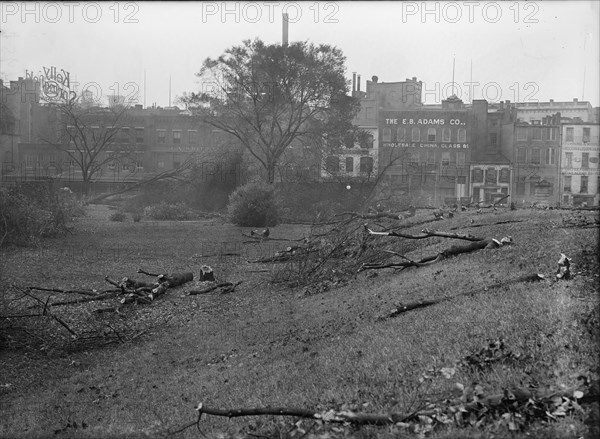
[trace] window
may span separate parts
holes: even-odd
[[[114,161],[110,161],[108,164],[108,170],[115,171],[116,169],[116,162]]]
[[[136,143],[139,144],[144,143],[144,128],[142,127],[136,127],[135,130]]]
[[[475,183],[482,183],[483,181],[483,173],[482,169],[478,168],[474,168],[472,172],[472,182]]]
[[[456,161],[457,165],[462,166],[464,166],[466,161],[466,153],[463,151],[457,151],[456,154]]]
[[[488,185],[496,185],[497,181],[497,172],[495,168],[487,168],[485,172],[485,183]]]
[[[361,139],[360,144],[361,148],[366,148],[368,149],[373,148],[374,138],[373,140],[373,135],[369,133],[366,133]]]
[[[533,148],[532,151],[531,159],[531,163],[535,164],[539,164],[541,163],[540,152],[540,148]]]
[[[459,128],[458,131],[458,142],[466,142],[466,129],[462,128]]]
[[[158,161],[157,164],[157,168],[160,169],[164,169],[165,165],[165,162],[163,161]]]
[[[517,195],[524,195],[525,193],[525,183],[522,181],[518,181],[516,187],[516,191]]]
[[[354,161],[353,157],[346,157],[345,162],[345,169],[347,173],[352,173],[354,170]]]
[[[413,153],[408,153],[407,162],[410,163],[419,163],[419,154],[415,152],[411,152]]]
[[[573,164],[573,153],[571,152],[566,152],[565,155],[565,167],[570,168],[572,168]]]
[[[584,127],[583,130],[583,135],[582,139],[583,143],[589,143],[590,141],[590,128],[588,127]]]
[[[549,140],[556,140],[556,136],[557,130],[554,128],[549,128]]]
[[[545,128],[545,127],[540,130],[542,130],[541,132],[542,136],[542,140],[548,140],[549,138],[548,132],[548,128]]]
[[[544,163],[547,165],[554,165],[555,163],[555,149],[553,148],[547,148],[543,151],[545,152],[544,159]]]
[[[571,192],[572,180],[572,176],[565,176],[564,179],[564,192]]]
[[[181,142],[181,130],[173,130],[173,144],[180,144]]]
[[[386,142],[391,142],[391,129],[389,128],[384,128],[383,131],[383,141]]]
[[[442,153],[441,160],[441,164],[444,166],[448,166],[450,163],[450,151],[443,151]]]
[[[397,140],[398,142],[402,142],[405,141],[405,132],[406,132],[405,128],[398,128],[397,131]]]
[[[165,144],[166,142],[166,131],[164,130],[157,130],[157,143],[160,144]]]
[[[525,163],[526,159],[526,149],[524,148],[518,148],[517,151],[517,162],[521,163]]]
[[[442,142],[449,143],[451,142],[451,132],[450,128],[444,128],[442,134]]]
[[[435,151],[433,150],[427,150],[427,154],[426,163],[429,164],[435,164],[436,162],[436,158]]]
[[[143,169],[143,159],[139,158],[135,161],[136,169],[140,170]]]
[[[373,158],[371,157],[361,157],[360,160],[360,172],[363,173],[371,173],[373,170]]]
[[[327,172],[332,173],[338,172],[339,170],[339,160],[338,156],[328,156],[326,160],[326,168]]]
[[[573,142],[574,138],[574,128],[572,127],[567,127],[566,130],[566,141],[569,142]]]
[[[589,168],[589,153],[585,152],[587,153],[582,153],[581,167],[585,169]]]
[[[494,147],[497,146],[497,133],[490,133],[490,146]]]
[[[430,128],[428,129],[427,140],[429,142],[436,142],[436,129],[434,128]]]
[[[196,144],[197,142],[197,131],[195,130],[189,130],[188,133],[189,138],[188,140],[189,144]]]
[[[420,129],[416,127],[413,127],[412,130],[412,141],[415,142],[419,142],[420,140]]]
[[[527,140],[527,129],[524,127],[518,127],[517,130],[517,140]]]
[[[130,141],[130,134],[129,129],[128,127],[124,127],[120,129],[120,143],[123,144],[128,144]]]
[[[581,176],[580,191],[580,193],[587,193],[588,191],[588,176]]]
[[[540,127],[536,127],[534,128],[533,129],[532,136],[533,140],[541,140],[541,129]]]
[[[510,183],[510,169],[508,168],[503,168],[500,170],[499,177],[499,183]]]

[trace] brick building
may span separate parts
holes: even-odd
[[[599,138],[600,124],[591,122],[585,122],[564,118],[561,123],[562,141],[562,151],[560,171],[560,184],[561,204],[579,206],[583,205],[592,206],[599,206],[600,184],[599,166],[600,146]]]

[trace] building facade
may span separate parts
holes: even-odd
[[[562,139],[562,151],[560,169],[560,192],[562,205],[583,206],[599,206],[600,188],[599,181],[600,177],[599,170],[600,146],[599,135],[600,127],[598,123],[575,122],[564,119],[561,125]]]
[[[507,141],[503,143],[503,153],[510,159],[513,168],[512,189],[512,201],[519,205],[530,205],[534,203],[553,205],[559,204],[559,167],[561,143],[560,136],[560,113],[549,116],[544,116],[542,120],[529,123],[518,120],[513,124],[503,126],[503,134]]]
[[[425,106],[418,108],[402,110],[383,110],[379,112],[380,150],[380,162],[385,161],[388,166],[384,171],[393,194],[403,195],[429,205],[438,205],[468,200],[469,195],[469,164],[471,160],[471,132],[469,111],[458,98],[452,97],[442,102],[441,107]]]

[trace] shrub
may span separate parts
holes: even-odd
[[[144,208],[144,215],[155,220],[173,220],[180,221],[193,219],[194,216],[190,209],[183,203],[169,204],[165,202],[160,203],[160,204],[152,206],[148,206]]]
[[[228,210],[229,220],[233,223],[240,226],[258,227],[273,226],[277,224],[279,220],[279,209],[273,188],[265,183],[255,182],[251,182],[236,189],[229,198]]]
[[[134,222],[140,222],[142,217],[142,213],[138,212],[136,212],[132,214],[132,218]]]
[[[118,211],[117,212],[113,212],[109,217],[109,220],[115,222],[123,222],[125,221],[127,217],[125,213]]]
[[[23,245],[34,243],[41,238],[63,235],[68,231],[68,223],[76,216],[82,216],[85,212],[82,203],[78,202],[71,194],[67,194],[54,186],[52,181],[25,182],[15,186],[0,188],[0,245],[6,245],[10,244]]]

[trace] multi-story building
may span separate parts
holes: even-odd
[[[471,158],[471,132],[469,111],[458,97],[453,96],[442,102],[442,106],[424,106],[409,108],[402,110],[383,110],[379,111],[380,157],[384,157],[389,166],[384,170],[393,193],[407,196],[416,199],[425,204],[436,205],[469,197],[468,182],[468,171]]]
[[[562,140],[562,150],[560,170],[560,183],[561,205],[567,205],[580,206],[584,205],[591,206],[598,206],[600,197],[599,166],[600,145],[599,138],[600,124],[591,122],[584,122],[564,118],[561,124]]]
[[[513,169],[512,184],[512,201],[518,204],[527,204],[536,203],[554,205],[559,203],[559,183],[558,172],[560,156],[560,112],[550,116],[545,116],[540,120],[533,120],[531,124],[518,119],[515,123],[503,125],[503,135],[505,140],[502,144],[502,152],[511,161]]]
[[[511,194],[511,187],[513,171],[511,162],[503,151],[503,145],[512,143],[512,136],[503,135],[506,126],[513,126],[516,116],[516,111],[509,101],[490,106],[486,100],[474,100],[471,109],[472,150],[470,168],[470,179],[471,201],[476,202],[494,202]],[[511,202],[510,198],[506,198],[505,203]]]
[[[325,179],[342,176],[348,178],[373,177],[386,169],[389,163],[389,158],[380,154],[379,129],[378,119],[380,110],[413,108],[421,105],[421,91],[422,83],[415,78],[408,79],[404,82],[394,82],[390,83],[380,82],[377,77],[373,76],[371,81],[366,81],[366,91],[361,90],[361,76],[353,73],[352,96],[360,99],[360,111],[352,122],[359,130],[359,138],[348,142],[341,151],[329,155],[324,158],[324,165],[321,172],[321,177]]]
[[[192,155],[199,160],[200,165],[207,174],[215,172],[215,165],[210,159],[215,156],[208,152],[232,144],[231,138],[221,131],[203,123],[186,111],[174,107],[164,108],[143,108],[140,104],[126,110],[117,122],[119,131],[112,141],[116,149],[126,149],[130,152],[124,160],[113,160],[106,163],[95,177],[98,190],[102,190],[102,183],[117,183],[137,181],[151,174],[176,168]],[[3,129],[0,152],[2,167],[1,178],[5,181],[53,177],[76,183],[82,179],[81,171],[66,151],[70,149],[67,144],[59,148],[52,146],[60,139],[61,130],[69,129],[70,122],[63,118],[55,105],[40,103],[38,87],[28,79],[19,78],[19,81],[11,81],[10,88],[2,85],[3,113],[14,116],[10,125],[13,135],[8,135],[8,128]],[[107,114],[111,109],[84,105],[86,119],[83,123],[94,132],[107,124]],[[110,154],[110,145],[100,154]]]

